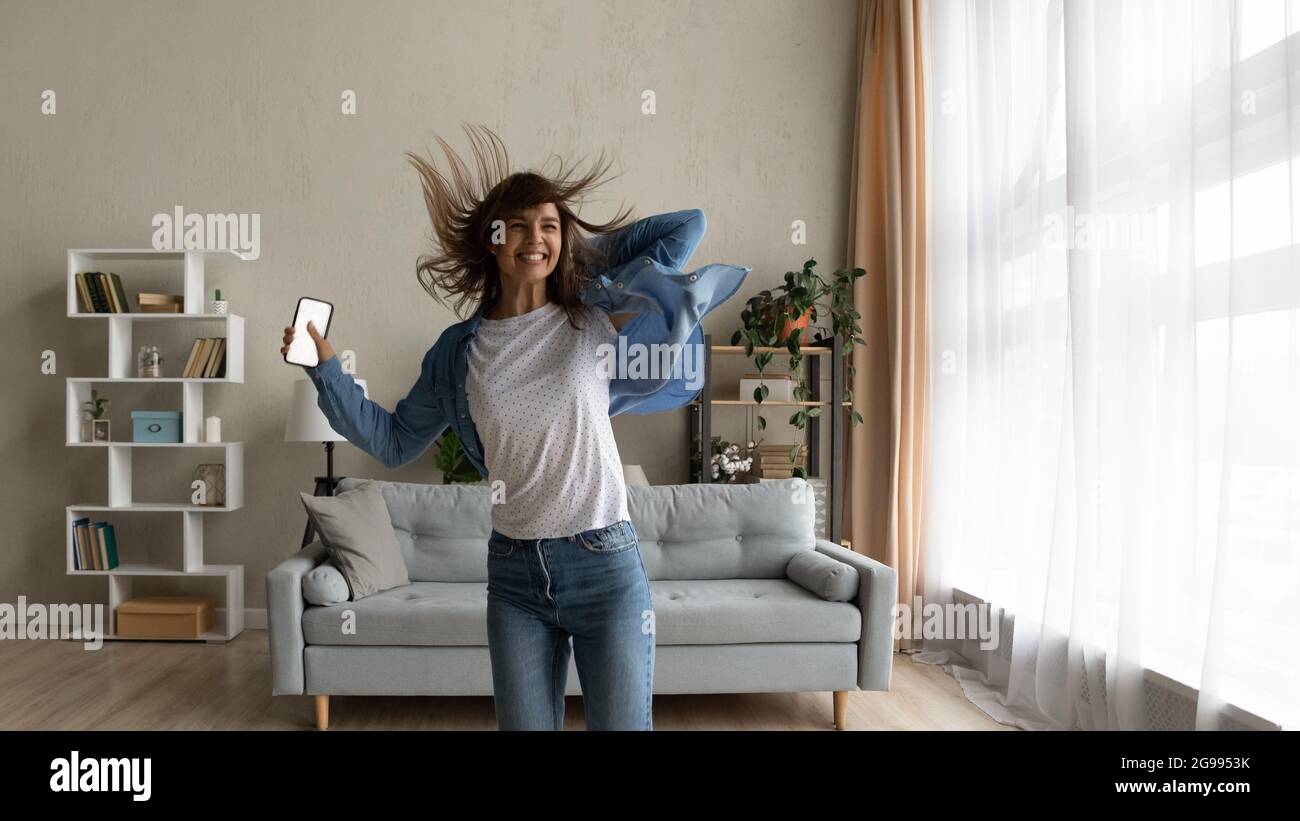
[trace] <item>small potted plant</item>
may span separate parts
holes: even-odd
[[[216,289],[214,299],[210,301],[209,309],[209,313],[219,315],[224,315],[228,313],[228,301],[222,298],[222,294],[220,289]]]
[[[754,455],[757,445],[752,440],[744,446],[724,440],[719,436],[712,436],[711,441],[711,480],[716,483],[730,483],[734,484],[755,483],[759,480],[753,473],[753,463]]]
[[[810,323],[817,323],[820,303],[830,302],[826,307],[832,321],[828,335],[824,327],[814,325],[814,343],[837,335],[841,338],[848,379],[841,401],[852,402],[851,382],[856,372],[850,356],[854,344],[865,344],[858,321],[861,317],[852,304],[853,281],[866,274],[863,268],[838,269],[829,282],[815,271],[816,259],[809,259],[798,272],[788,271],[781,286],[776,291],[764,290],[749,299],[741,313],[742,327],[732,335],[731,345],[744,345],[747,356],[752,356],[760,376],[774,355],[774,351],[755,352],[755,348],[785,348],[788,352],[788,368],[797,381],[791,393],[794,402],[809,401],[810,391],[800,368],[802,361],[801,345],[805,344]],[[799,406],[788,421],[802,431],[808,419],[820,415],[823,409],[818,406]],[[769,393],[768,385],[760,384],[753,392],[754,400],[761,405]],[[852,410],[850,424],[857,425],[863,420],[859,412]],[[766,428],[766,417],[757,414],[757,427],[761,430]],[[794,475],[807,479],[803,468],[795,468]],[[797,444],[791,453],[791,461],[797,460]]]
[[[87,440],[94,442],[107,442],[111,440],[111,432],[110,421],[106,416],[106,408],[110,404],[110,400],[99,396],[97,390],[92,388],[91,399],[82,403],[82,418],[87,424],[83,425],[83,440]]]
[[[484,479],[467,458],[454,431],[449,428],[438,440],[434,463],[443,473],[443,483],[479,483]]]

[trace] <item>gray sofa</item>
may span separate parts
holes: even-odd
[[[653,689],[655,694],[832,691],[834,726],[844,727],[847,691],[889,689],[892,665],[893,607],[897,593],[896,571],[862,555],[815,537],[810,486],[799,478],[742,485],[628,485],[628,505],[652,587],[657,645]],[[481,485],[380,482],[412,583],[331,607],[307,604],[302,593],[304,576],[329,556],[318,539],[270,571],[267,578],[268,623],[274,695],[315,695],[317,728],[327,728],[329,695],[489,695],[493,694],[486,628],[487,541],[491,530],[490,487]],[[581,694],[578,675],[571,659],[566,695]],[[339,629],[347,611],[353,611],[355,633]],[[344,479],[339,491],[355,487],[357,479]]]

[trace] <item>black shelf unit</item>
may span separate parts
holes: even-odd
[[[822,407],[834,409],[839,412],[823,411],[820,415],[808,418],[804,432],[809,476],[826,479],[829,540],[836,544],[842,543],[844,418],[852,408],[841,400],[845,388],[842,341],[836,334],[830,338],[804,344],[803,349],[815,348],[828,349],[829,353],[805,353],[801,365],[805,370],[806,381],[812,395],[809,401],[823,403]],[[713,414],[712,379],[714,348],[710,334],[704,334],[703,386],[698,397],[689,404],[688,444],[690,481],[694,483],[710,482],[708,472]],[[822,421],[829,421],[829,476],[823,463],[820,444]],[[830,399],[822,395],[822,361],[825,357],[830,359]],[[750,403],[730,403],[738,407],[771,408],[796,407],[790,404],[778,405],[771,402]],[[790,354],[782,348],[765,348],[757,350],[772,350],[777,356]],[[746,356],[743,349],[723,354]]]

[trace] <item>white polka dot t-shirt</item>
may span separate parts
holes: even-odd
[[[495,320],[483,318],[469,344],[466,391],[471,414],[484,448],[484,460],[490,484],[504,493],[492,507],[492,527],[503,535],[520,539],[563,538],[629,518],[623,472],[609,417],[609,381],[598,347],[603,343],[616,344],[617,333],[604,310],[576,310],[574,320],[582,329],[573,328],[562,305],[552,302],[521,315]]]

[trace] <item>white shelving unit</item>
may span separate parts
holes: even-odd
[[[107,450],[108,504],[74,504],[66,507],[66,571],[69,575],[108,576],[110,627],[104,638],[146,640],[116,635],[116,607],[131,598],[134,577],[223,577],[224,599],[216,609],[213,628],[193,640],[221,643],[232,639],[244,629],[244,566],[204,563],[204,515],[240,510],[243,505],[243,447],[241,442],[203,442],[203,385],[244,382],[244,324],[242,316],[203,313],[205,260],[212,257],[241,258],[232,252],[196,251],[160,251],[152,249],[70,249],[67,253],[67,317],[108,323],[108,372],[106,377],[76,377],[66,379],[66,446],[100,448]],[[88,442],[81,439],[80,410],[95,385],[139,382],[180,384],[183,440],[179,443],[145,443],[126,441]],[[111,570],[77,570],[75,560],[76,542],[72,523],[78,518],[104,512],[134,512],[162,516],[180,515],[179,549],[175,566],[123,563]],[[75,276],[79,272],[113,269],[122,262],[175,262],[183,283],[184,313],[87,313],[80,311]],[[215,451],[224,463],[226,476],[226,504],[218,507],[178,503],[135,501],[132,488],[132,455],[139,448],[173,448],[187,454],[194,450]],[[226,336],[227,342],[225,378],[133,378],[133,327],[136,322],[201,323],[204,336]]]

